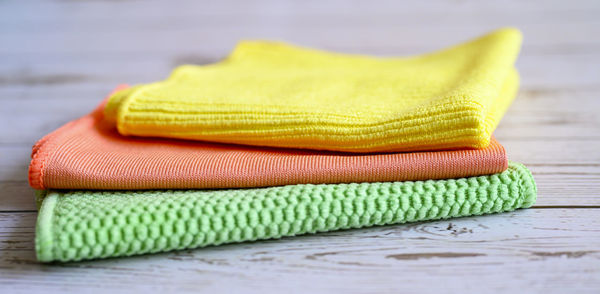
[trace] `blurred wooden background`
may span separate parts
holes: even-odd
[[[600,293],[600,61],[600,1],[414,1],[257,1],[0,1],[0,293],[62,292],[201,291],[270,293],[275,292],[389,292],[396,293],[433,292]],[[385,56],[419,54],[452,45],[503,26],[516,26],[524,32],[525,42],[517,66],[521,75],[520,93],[495,134],[506,147],[511,159],[525,163],[532,170],[538,184],[539,198],[534,208],[507,214],[374,228],[121,259],[50,265],[36,263],[33,247],[36,212],[27,177],[30,147],[36,140],[65,123],[91,111],[108,92],[119,83],[133,84],[164,79],[176,65],[211,63],[225,57],[239,39],[275,39],[327,50]]]

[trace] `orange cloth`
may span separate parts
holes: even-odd
[[[294,184],[302,184],[399,181],[454,178],[490,174],[501,172],[507,168],[508,162],[504,148],[495,140],[486,149],[382,154],[352,154],[304,150],[268,148],[166,139],[122,137],[115,128],[103,120],[103,103],[94,112],[67,124],[38,141],[33,148],[29,176],[30,185],[37,189],[169,189],[261,187]]]

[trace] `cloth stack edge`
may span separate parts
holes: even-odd
[[[520,164],[511,162],[507,170],[498,174],[460,179],[350,184],[292,185],[259,189],[134,191],[46,191],[38,193],[38,198],[43,200],[39,213],[35,243],[39,261],[77,261],[85,259],[124,256],[194,248],[231,243],[278,238],[303,234],[364,227],[506,212],[529,207],[535,202],[537,189],[530,171]]]
[[[325,52],[274,42],[241,42],[225,61],[205,66],[188,65],[177,68],[167,80],[144,85],[120,86],[91,113],[67,124],[39,140],[33,147],[28,181],[36,191],[38,210],[35,246],[39,262],[64,262],[144,254],[355,228],[505,212],[532,206],[536,201],[537,189],[530,171],[524,165],[508,160],[505,148],[491,135],[516,95],[519,77],[514,66],[522,38],[519,31],[508,27],[443,51],[407,58],[381,58]]]

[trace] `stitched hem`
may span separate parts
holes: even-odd
[[[39,211],[36,226],[35,246],[37,259],[41,262],[49,262],[55,260],[54,248],[55,246],[53,236],[53,227],[54,211],[57,206],[59,199],[59,195],[54,192],[48,192],[44,191],[46,194]]]

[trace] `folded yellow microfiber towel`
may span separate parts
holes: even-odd
[[[393,152],[466,148],[485,148],[489,143],[492,132],[514,98],[518,87],[518,75],[514,66],[520,47],[522,37],[519,30],[509,28],[499,30],[469,42],[439,52],[406,58],[381,58],[324,52],[275,42],[248,41],[240,43],[227,59],[219,63],[203,66],[186,65],[177,68],[166,81],[140,85],[118,92],[111,97],[105,109],[106,118],[115,123],[120,133],[124,135],[166,137],[265,146],[301,148],[355,152]]]

